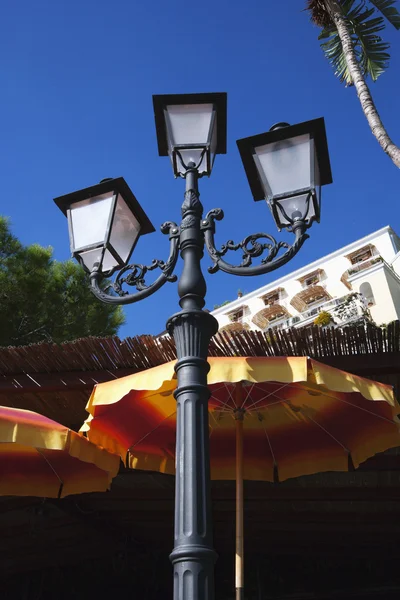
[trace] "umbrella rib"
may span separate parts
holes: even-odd
[[[321,399],[329,399],[336,400],[358,409],[371,415],[394,425],[396,425],[396,422],[381,415],[375,413],[365,408],[343,399],[340,394],[344,394],[347,392],[336,392],[337,395],[334,394],[334,390],[322,390],[320,393]],[[288,387],[295,389],[300,389],[294,386],[288,385]],[[387,402],[383,400],[380,401],[385,402]],[[360,393],[361,392],[355,392]]]
[[[381,415],[375,413],[363,407],[361,407],[348,401],[347,401],[340,397],[340,392],[336,395],[331,394],[324,390],[321,394],[321,399],[330,399],[337,400],[348,405],[358,409],[371,415],[394,425],[396,425],[396,422]],[[248,412],[252,409],[258,404],[270,396],[280,397],[275,394],[285,387],[295,387],[285,383],[285,385],[264,397],[259,400],[248,407],[245,408]],[[278,402],[269,404],[264,407],[267,408],[276,404],[282,403],[287,403],[287,399],[279,399]],[[299,389],[297,386],[295,389]]]
[[[228,413],[234,413],[234,409],[229,407],[224,406],[220,408],[218,407],[215,408],[210,410],[209,412]]]
[[[357,405],[345,400],[338,395],[337,396],[329,394],[324,392],[325,393],[321,393],[321,399],[330,399],[337,400],[348,405],[367,413],[375,417],[385,421],[392,424],[396,426],[396,422],[381,415],[375,413]],[[280,401],[274,404],[286,403],[290,406],[290,404],[287,399],[280,399]],[[269,404],[266,408],[273,405],[273,404]],[[276,395],[274,392],[270,395]],[[276,390],[279,391],[281,390]]]
[[[210,396],[210,400],[212,399],[221,406],[217,409],[215,409],[222,412],[222,411],[226,410],[227,412],[231,412],[233,408],[229,408],[228,401],[229,403],[229,399],[227,402],[223,402],[217,398],[213,395]]]
[[[37,447],[35,447],[35,449],[45,461],[53,472],[59,481],[60,483],[59,496],[60,498],[61,494],[64,483],[48,459],[41,450]]]
[[[263,401],[272,396],[276,396],[278,398],[280,397],[276,395],[276,391],[277,393],[289,385],[285,384],[276,390],[267,394],[260,399],[258,400],[246,407],[246,411],[250,411],[251,410]],[[286,401],[283,399],[279,399],[279,402],[275,403],[274,404],[278,404],[278,403]],[[270,404],[267,406],[272,406],[273,404]]]
[[[155,427],[147,433],[141,438],[133,444],[131,444],[127,450],[127,452],[130,452],[130,450],[140,443],[155,431],[166,421],[172,416],[176,415],[176,411],[175,411],[163,419],[160,423],[158,423],[156,427]]]
[[[253,383],[250,387],[249,385],[249,390],[247,392],[246,398],[244,400],[240,408],[244,408],[247,401],[253,389],[254,389],[255,383]]]
[[[276,458],[274,453],[273,450],[271,442],[268,434],[264,422],[263,424],[263,429],[266,436],[267,440],[269,446],[273,461],[274,465],[277,466]]]
[[[338,444],[347,452],[350,453],[350,450],[345,446],[332,434],[324,427],[310,416],[305,413],[302,411],[301,415],[302,414],[320,428],[330,437]]]
[[[237,406],[233,395],[226,383],[224,381],[224,385],[226,389],[227,390],[231,400],[232,400],[235,407],[236,409],[237,407]],[[229,400],[223,405],[226,406],[228,404]]]
[[[222,408],[229,406],[229,401],[232,400],[235,406],[235,408],[237,408],[236,404],[231,392],[225,382],[224,382],[223,386],[222,386],[215,391],[219,391],[219,389],[226,389],[229,395],[229,397],[227,401],[223,402],[217,398],[213,395],[211,395],[211,399],[212,397],[216,402],[220,404]]]
[[[213,413],[216,412],[224,412],[222,411],[216,411],[210,410],[208,411],[214,421],[216,426],[220,426],[220,422],[219,424],[218,420]],[[213,429],[212,430],[213,432]]]
[[[356,408],[373,416],[380,419],[392,424],[396,426],[398,426],[398,424],[393,420],[387,418],[381,415],[375,413],[365,408],[359,406],[350,402],[345,400],[342,398],[338,396],[333,396],[333,398],[353,407]],[[325,394],[325,396],[332,397]]]
[[[275,393],[280,391],[286,387],[298,390],[302,388],[297,385],[293,385],[289,383],[286,383],[280,387],[272,392],[269,393],[264,396],[263,397],[247,407],[246,408],[247,411],[250,410],[266,399],[271,396],[275,396],[279,398]],[[281,402],[285,402],[285,400],[284,399],[280,399],[280,401],[276,403],[277,404]],[[273,406],[274,404],[274,403],[270,404],[266,405],[268,406]]]
[[[220,390],[225,388],[226,383],[224,381],[219,387],[215,387],[216,384],[213,384],[212,387],[214,392],[216,392]]]

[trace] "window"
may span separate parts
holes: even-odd
[[[302,286],[303,289],[316,285],[318,285],[325,276],[325,273],[323,269],[318,269],[305,275],[299,278],[298,280]]]
[[[263,303],[267,306],[271,306],[275,304],[278,304],[282,297],[282,292],[284,292],[284,288],[278,288],[262,296]]]
[[[371,249],[366,249],[368,250],[364,250],[352,257],[352,264],[356,264],[368,260],[372,257],[372,254]]]
[[[375,305],[375,301],[374,297],[370,283],[366,282],[365,282],[360,285],[360,292],[364,297],[367,303],[368,307]]]
[[[379,254],[375,246],[371,244],[369,244],[347,255],[346,254],[346,258],[354,265],[370,260],[374,256],[380,255]]]
[[[284,317],[286,313],[283,311],[279,313],[277,313],[269,318],[269,322],[277,321]]]
[[[232,312],[228,315],[231,322],[238,322],[243,318],[244,314],[244,310],[245,309],[241,308],[237,310]]]
[[[309,277],[304,280],[304,286],[307,287],[308,287],[312,285],[316,285],[320,280],[319,275],[316,274]]]
[[[274,293],[276,294],[273,294],[263,297],[264,304],[270,306],[278,302],[279,302],[279,293]]]
[[[331,298],[330,297],[325,291],[325,290],[318,287],[315,293],[304,298],[304,301],[307,306],[309,306],[316,303],[320,303],[322,301],[326,301]]]

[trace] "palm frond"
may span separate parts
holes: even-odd
[[[359,61],[363,75],[370,75],[373,81],[376,81],[379,76],[386,70],[389,64],[390,55],[387,51],[391,46],[382,40],[382,38],[377,34],[385,28],[382,17],[376,17],[369,20],[369,16],[362,16],[358,19],[352,22],[354,34],[356,39],[357,49],[359,49]]]
[[[388,67],[390,56],[388,52],[390,45],[382,40],[380,33],[385,27],[384,19],[381,15],[377,16],[376,7],[366,8],[366,0],[343,0],[341,4],[344,17],[350,34],[355,55],[364,76],[369,75],[374,82]],[[341,40],[334,24],[324,28],[319,37],[322,41],[321,46],[326,57],[332,65],[338,78],[346,85],[352,85],[352,79],[347,64]],[[375,0],[372,4],[379,3],[386,10],[392,7],[393,2],[386,0]]]
[[[335,75],[339,78],[340,82],[345,84],[347,86],[352,85],[352,79],[347,64],[341,41],[337,31],[333,25],[324,29],[319,36],[320,41],[326,39],[326,42],[321,43],[321,47],[326,57],[334,69]]]
[[[395,0],[370,0],[370,3],[374,5],[378,11],[382,13],[382,14],[389,22],[391,24],[398,30],[400,30],[400,14],[395,6],[396,2]]]

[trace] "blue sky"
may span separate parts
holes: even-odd
[[[237,139],[265,131],[278,120],[293,123],[325,116],[334,183],[324,189],[321,225],[314,225],[309,239],[299,256],[278,272],[258,278],[241,278],[221,274],[207,275],[208,290],[207,307],[235,297],[239,288],[248,292],[389,223],[400,234],[399,172],[381,150],[369,131],[354,90],[341,86],[323,56],[317,39],[318,30],[309,23],[303,0],[289,0],[285,2],[208,0],[199,3],[178,1],[86,0],[39,0],[34,3],[23,0],[3,5],[0,50],[1,101],[0,122],[0,163],[2,171],[1,214],[11,216],[14,233],[24,242],[53,246],[56,259],[69,257],[67,225],[51,198],[94,184],[104,177],[124,176],[156,228],[165,220],[179,220],[184,183],[174,179],[168,158],[158,158],[151,94],[224,91],[228,93],[228,154],[217,157],[211,179],[201,179],[201,198],[205,208],[222,207],[226,215],[217,232],[218,244],[230,239],[239,241],[251,232],[263,230],[279,237],[265,203],[253,201],[235,143]],[[120,331],[121,336],[160,332],[170,314],[177,311],[177,285],[169,284],[151,298],[126,308],[127,323]],[[398,114],[400,51],[400,34],[390,28],[385,36],[393,44],[390,70],[371,88],[388,132],[400,144],[400,130]],[[153,258],[167,258],[168,241],[158,232],[140,240],[133,260],[149,264]]]

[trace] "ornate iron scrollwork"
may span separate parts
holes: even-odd
[[[104,276],[95,269],[90,275],[91,287],[93,293],[102,301],[109,304],[127,304],[135,302],[151,295],[155,292],[167,282],[174,282],[177,278],[173,273],[178,258],[179,250],[179,228],[175,222],[166,222],[161,227],[161,232],[168,235],[170,239],[170,254],[166,262],[155,258],[150,265],[135,264],[127,265],[119,271],[114,282],[110,283],[103,289],[99,286]],[[145,280],[147,273],[155,270],[160,269],[161,273],[153,283],[147,284]],[[136,293],[132,294],[122,288],[124,284],[137,289]]]
[[[122,297],[130,293],[122,288],[123,284],[125,284],[136,288],[136,290],[141,291],[148,289],[150,286],[146,284],[145,277],[147,273],[158,268],[164,273],[167,281],[174,282],[177,280],[177,276],[170,273],[170,261],[165,262],[155,258],[149,266],[138,264],[134,264],[128,265],[120,270],[114,282],[109,284],[103,291],[107,292],[111,289],[121,297]]]
[[[224,214],[221,208],[209,211],[202,223],[201,227],[204,232],[206,247],[213,264],[208,270],[211,274],[221,270],[231,274],[248,276],[267,273],[272,271],[286,263],[299,251],[305,240],[309,237],[305,232],[305,224],[301,222],[295,224],[294,231],[296,238],[292,245],[282,241],[277,242],[273,236],[262,232],[249,235],[242,241],[238,243],[230,240],[218,250],[214,244],[215,222],[223,218]],[[242,250],[242,262],[238,265],[232,265],[223,259],[227,252]],[[261,265],[253,265],[253,259],[261,257],[264,253],[268,253],[261,259]],[[286,249],[285,253],[278,256],[281,249]]]
[[[285,242],[277,242],[271,235],[264,233],[258,233],[247,236],[244,240],[239,243],[235,243],[231,240],[221,246],[221,250],[217,250],[216,254],[222,257],[230,250],[236,251],[237,250],[242,249],[243,253],[243,259],[239,267],[246,267],[251,265],[253,259],[262,256],[265,250],[268,250],[268,255],[260,261],[264,264],[273,260],[281,248],[289,248],[289,244]],[[259,239],[268,239],[268,243],[259,243]]]

